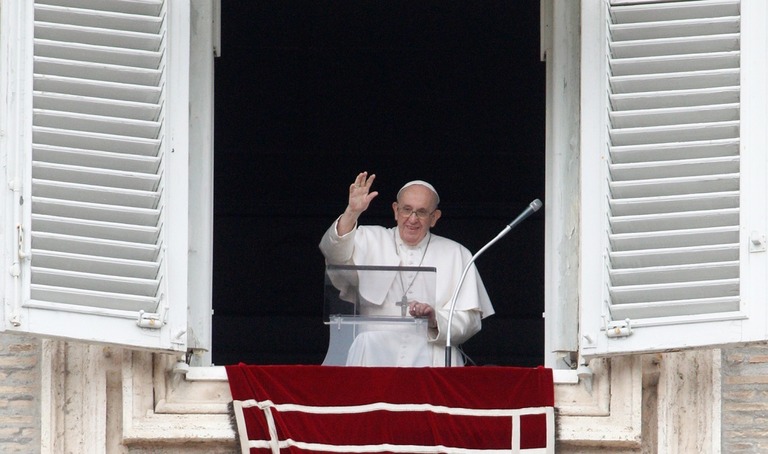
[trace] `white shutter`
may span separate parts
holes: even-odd
[[[582,113],[582,333],[581,348],[584,356],[640,351],[652,351],[765,339],[765,244],[751,244],[750,236],[761,239],[765,233],[765,134],[755,131],[746,142],[744,118],[765,123],[765,94],[758,82],[743,82],[746,62],[765,59],[765,5],[735,0],[701,0],[664,2],[592,1],[583,10]],[[751,96],[759,108],[748,111],[742,101]],[[752,53],[742,48],[746,42],[759,44]],[[749,22],[747,12],[759,16]]]
[[[7,282],[6,329],[52,336],[167,350],[186,350],[187,178],[189,31],[189,7],[186,1],[168,0],[35,0],[33,8],[15,1],[21,22],[13,25],[28,45],[24,59],[32,59],[31,73],[16,75],[18,85],[31,87],[31,93],[22,92],[23,114],[32,116],[15,159],[18,164],[7,179],[20,183],[20,190],[9,209],[22,227],[5,251],[18,266],[18,277]]]

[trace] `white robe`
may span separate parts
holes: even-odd
[[[467,263],[471,260],[472,254],[464,247],[455,241],[430,233],[417,247],[409,247],[403,243],[396,228],[386,228],[378,226],[360,226],[344,236],[338,236],[335,221],[320,241],[320,248],[328,264],[383,266],[412,266],[433,267],[437,269],[435,297],[437,328],[430,328],[426,339],[415,339],[412,334],[387,332],[364,333],[356,338],[348,358],[348,365],[379,366],[444,366],[446,337],[450,304],[457,284]],[[473,264],[466,276],[458,296],[452,322],[451,342],[454,347],[461,344],[481,330],[481,319],[493,314],[494,310],[478,272]],[[458,366],[464,365],[464,359],[454,350],[451,365]],[[381,304],[381,311],[400,311],[394,304]],[[394,281],[392,285],[402,286],[401,282]]]

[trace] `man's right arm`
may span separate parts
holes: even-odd
[[[336,232],[339,237],[345,236],[347,234],[353,231],[357,225],[357,221],[361,213],[354,212],[349,206],[345,210],[343,214],[337,219],[336,226]]]
[[[375,175],[368,176],[368,172],[360,172],[354,182],[350,185],[349,190],[348,204],[345,210],[323,237],[320,244],[320,248],[323,254],[330,263],[344,263],[351,261],[354,245],[354,237],[353,232],[360,216],[368,207],[371,201],[379,194],[376,190],[371,193],[370,189],[375,179]]]
[[[329,264],[344,264],[351,263],[352,257],[354,250],[354,235],[355,237],[354,227],[348,232],[343,235],[339,235],[339,227],[338,227],[341,217],[329,227],[323,236],[319,245],[321,251]]]

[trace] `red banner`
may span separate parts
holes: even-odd
[[[405,453],[428,452],[554,452],[554,390],[551,369],[541,368],[487,367],[426,368],[389,368],[310,366],[251,366],[244,364],[226,367],[236,412],[243,451],[253,453],[395,452]]]

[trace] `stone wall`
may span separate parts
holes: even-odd
[[[768,346],[762,344],[745,347],[722,350],[722,453],[759,453],[768,452]]]
[[[0,337],[0,453],[21,453],[40,452],[41,439],[40,416],[40,363],[41,341],[35,338],[2,333]]]
[[[610,446],[597,442],[579,446],[559,446],[563,452],[634,452],[653,452],[664,446],[668,452],[685,452],[695,445],[700,452],[716,452],[716,446],[721,446],[721,452],[734,453],[768,452],[768,345],[753,345],[745,347],[725,349],[713,358],[720,360],[710,364],[713,351],[695,351],[646,356],[642,364],[642,410],[633,406],[627,410],[632,414],[642,413],[642,437],[633,443]],[[0,453],[40,452],[42,444],[41,386],[43,349],[41,341],[32,337],[0,333]],[[155,443],[135,443],[129,446],[120,444],[120,430],[117,426],[103,435],[119,453],[172,452],[179,447],[167,442]],[[219,434],[212,443],[203,443],[199,440],[189,447],[191,452],[206,452],[227,453],[236,451],[234,439]],[[627,377],[617,377],[618,381],[610,387],[612,413],[621,401],[613,400],[626,393]],[[177,390],[178,396],[166,391],[165,404],[179,405],[175,400],[190,400]],[[76,371],[69,360],[66,367],[53,375],[55,379],[64,380],[59,374]],[[153,367],[143,367],[141,361],[134,368],[151,371]],[[137,416],[146,415],[147,409],[137,408]],[[155,388],[149,383],[141,382],[139,388]],[[225,402],[219,392],[216,399],[202,399]],[[226,415],[199,415],[205,419]],[[721,390],[721,400],[711,398]],[[722,414],[713,407],[722,405]],[[126,371],[124,366],[110,369]],[[721,427],[720,440],[715,429]],[[600,388],[596,386],[593,392],[597,396]],[[619,367],[615,371],[624,371],[628,367]],[[614,415],[603,418],[613,421]],[[201,426],[200,420],[192,425]],[[69,426],[61,422],[62,429]]]

